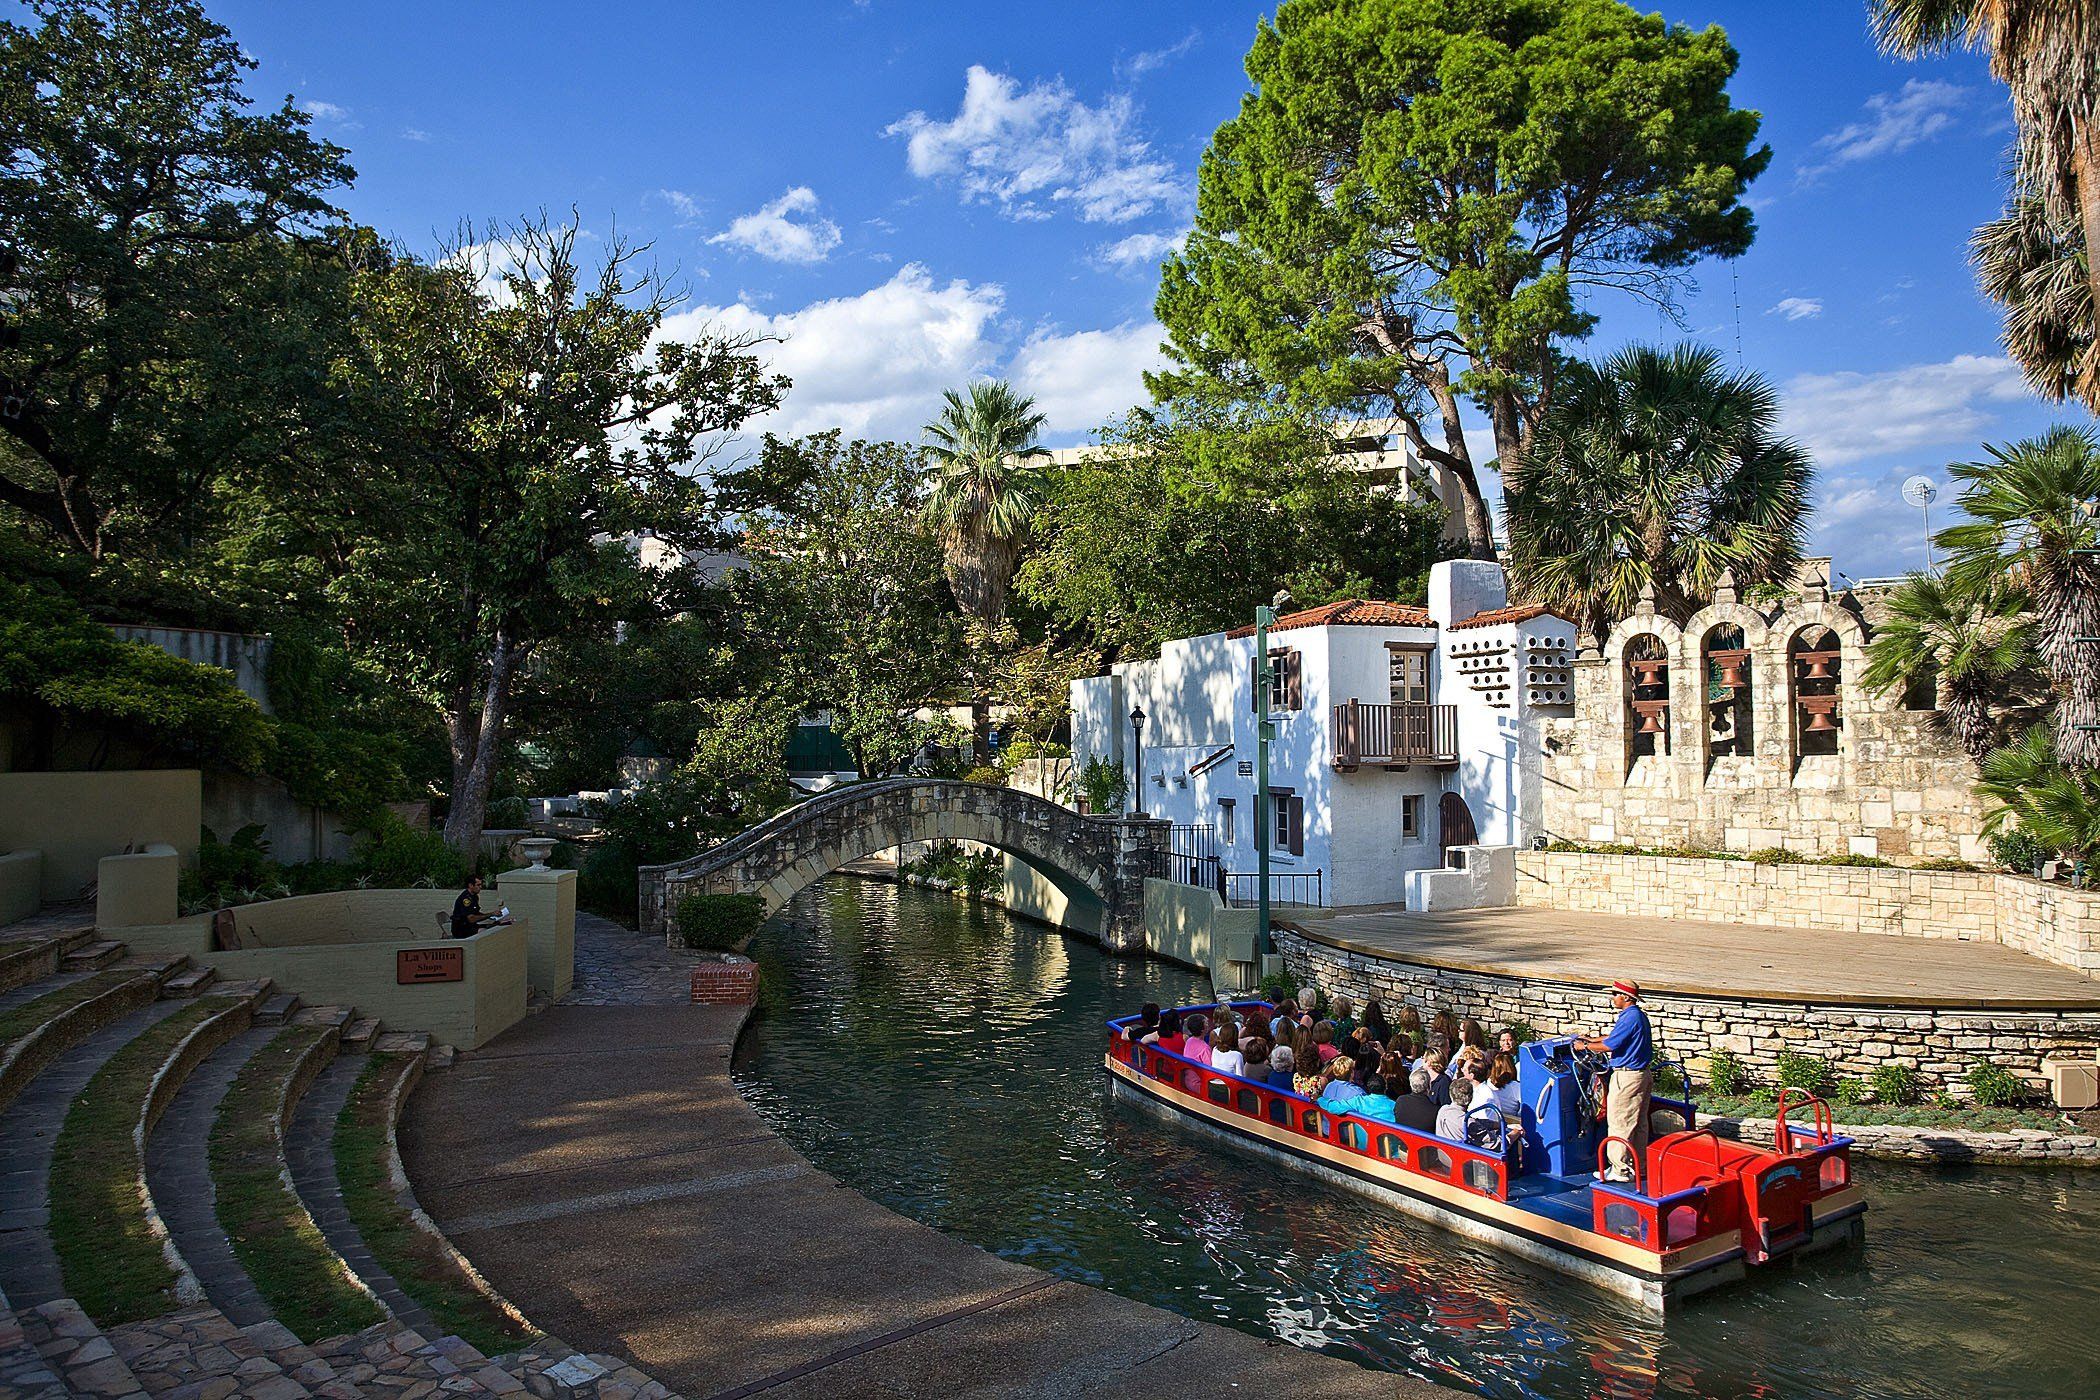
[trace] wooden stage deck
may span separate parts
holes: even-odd
[[[2100,1010],[2100,980],[1995,944],[1862,933],[1838,933],[1514,907],[1435,913],[1410,912],[1386,905],[1331,909],[1280,909],[1274,922],[1323,943],[1357,952],[1442,969],[1597,985],[1629,975],[1649,990],[1751,1000],[1887,1006]]]

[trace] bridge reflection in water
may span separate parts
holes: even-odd
[[[1765,1285],[1705,1297],[1664,1323],[1644,1310],[1269,1165],[1213,1149],[1106,1104],[1100,1067],[1102,1021],[1142,1003],[1208,999],[1200,977],[1159,963],[1104,956],[1089,943],[944,896],[859,880],[831,879],[800,895],[755,945],[766,976],[762,1017],[746,1039],[737,1082],[768,1119],[819,1166],[889,1207],[1014,1259],[1164,1307],[1489,1395],[1562,1397],[1947,1395],[2091,1396],[2100,1392],[2100,1366],[2077,1328],[2058,1324],[2100,1306],[2100,1182],[2074,1172],[1861,1166],[1877,1228],[1865,1252],[1810,1261]]]

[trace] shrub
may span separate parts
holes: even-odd
[[[1658,1062],[1655,1068],[1654,1088],[1657,1093],[1673,1098],[1681,1097],[1686,1089],[1686,1077],[1677,1065],[1669,1062]]]
[[[1935,858],[1918,863],[1914,868],[1922,870],[1939,871],[1978,872],[1982,868],[1972,862],[1951,858]]]
[[[1128,777],[1120,764],[1109,764],[1097,758],[1089,760],[1078,776],[1078,792],[1086,799],[1089,812],[1111,814],[1119,813],[1128,795]]]
[[[1803,859],[1797,853],[1778,847],[1768,847],[1751,851],[1745,858],[1749,862],[1761,865],[1774,865],[1798,863]]]
[[[1710,1087],[1716,1095],[1737,1096],[1750,1091],[1753,1081],[1746,1066],[1731,1052],[1724,1050],[1714,1050],[1708,1058],[1708,1072]]]
[[[1987,844],[1994,862],[2020,874],[2034,875],[2044,861],[2050,858],[2052,852],[2021,826],[2015,825],[1987,836]]]
[[[1797,1052],[1781,1052],[1777,1057],[1777,1082],[1779,1087],[1799,1089],[1820,1097],[1828,1097],[1835,1091],[1838,1081],[1837,1069],[1828,1061],[1816,1056]]]
[[[1907,1067],[1893,1063],[1877,1066],[1870,1077],[1875,1100],[1885,1105],[1910,1106],[1919,1103],[1923,1096],[1922,1086],[1916,1073]]]
[[[999,851],[986,849],[970,853],[962,858],[960,883],[965,892],[973,899],[980,899],[995,888],[1003,888],[1005,865],[1004,856]]]
[[[373,885],[383,888],[440,888],[463,884],[468,873],[468,863],[446,844],[440,832],[410,827],[400,816],[382,810],[356,844],[357,864]]]
[[[995,765],[979,765],[970,768],[963,775],[963,782],[993,786],[1006,786],[1007,774],[1005,770]]]
[[[1889,868],[1892,862],[1877,856],[1869,856],[1852,853],[1819,857],[1814,863],[1823,865],[1876,868]]]
[[[1287,999],[1295,1000],[1298,995],[1298,979],[1288,972],[1276,972],[1263,977],[1259,984],[1259,993],[1272,1007]]]
[[[589,912],[632,921],[638,914],[638,865],[624,844],[617,842],[600,842],[587,850],[578,867],[577,899],[579,907]]]
[[[2029,1091],[2024,1081],[2004,1068],[1989,1062],[1978,1062],[1964,1078],[1977,1105],[1988,1107],[2009,1107],[2027,1097]]]
[[[763,922],[763,902],[758,896],[745,894],[689,893],[679,899],[673,912],[672,925],[685,947],[699,949],[742,950]]]
[[[519,829],[528,826],[529,808],[525,798],[521,796],[510,796],[493,800],[488,805],[485,817],[485,826],[491,829]]]
[[[1832,1095],[1839,1104],[1856,1105],[1866,1102],[1869,1096],[1870,1087],[1867,1081],[1857,1077],[1846,1077],[1839,1080]]]

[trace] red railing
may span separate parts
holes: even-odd
[[[1373,704],[1350,700],[1334,707],[1334,766],[1348,772],[1362,765],[1455,764],[1458,760],[1456,707],[1451,705],[1407,704]]]

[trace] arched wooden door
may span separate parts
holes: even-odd
[[[1438,810],[1439,840],[1445,863],[1449,864],[1449,852],[1453,847],[1477,844],[1477,834],[1475,823],[1469,808],[1461,795],[1455,792],[1445,792],[1441,797]]]

